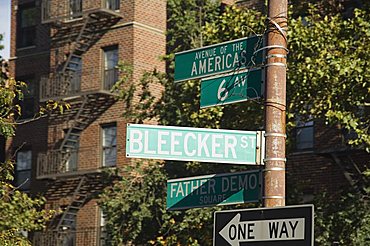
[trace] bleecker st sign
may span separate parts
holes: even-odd
[[[261,173],[258,169],[253,171],[241,172],[236,173],[218,174],[184,178],[167,180],[167,209],[171,210],[210,206],[217,205],[224,205],[251,202],[257,202],[261,197]]]
[[[211,162],[237,164],[261,164],[261,149],[265,149],[261,146],[262,132],[211,129],[167,126],[132,124],[127,124],[126,153],[126,157],[172,160],[188,161]]]
[[[175,55],[175,69],[174,78],[175,82],[185,81],[184,80],[200,78],[229,71],[235,71],[261,64],[262,62],[262,52],[254,53],[262,45],[261,36],[252,36],[254,37],[244,38],[200,48],[177,53]]]

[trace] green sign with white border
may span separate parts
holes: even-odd
[[[127,124],[126,147],[126,157],[131,158],[142,158],[167,160],[192,161],[237,164],[261,164],[262,155],[264,148],[264,137],[261,131],[245,131],[198,128],[153,125],[135,124]]]
[[[190,208],[214,206],[215,205],[226,205],[250,202],[258,202],[261,198],[261,179],[261,170],[252,170],[254,171],[239,172],[235,173],[219,174],[201,176],[167,180],[167,210],[177,210]]]
[[[260,68],[256,69],[242,71],[214,77],[210,78],[202,79],[201,84],[200,107],[203,108],[214,106],[222,105],[244,101],[260,98],[263,94],[264,88],[263,78],[264,70]]]
[[[175,54],[175,62],[174,81],[176,82],[185,81],[191,79],[203,78],[209,76],[226,72],[237,71],[254,66],[258,66],[262,64],[262,60],[263,53],[262,51],[255,53],[258,50],[263,46],[262,36],[251,36],[253,37],[244,38],[212,45],[195,49],[180,52]]]

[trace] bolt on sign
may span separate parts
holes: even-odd
[[[313,224],[314,217],[313,213],[314,209],[313,205],[300,205],[296,206],[290,206],[270,208],[247,209],[220,211],[214,213],[214,221],[213,245],[222,246],[257,245],[272,246],[314,246],[314,241]]]
[[[262,159],[264,147],[264,138],[261,131],[243,131],[182,127],[166,126],[135,124],[127,124],[126,147],[126,157],[131,158],[142,158],[167,160],[190,161],[208,162],[238,164],[262,164]]]
[[[262,65],[262,51],[255,53],[255,51],[262,47],[262,36],[253,36],[248,38],[244,38],[208,46],[181,52],[175,54],[175,64],[174,81],[177,82],[183,81],[191,79],[202,78],[213,75],[231,71],[236,71],[255,66]]]
[[[220,105],[222,105],[255,99],[259,98],[262,96],[264,88],[263,77],[263,70],[260,68],[257,69],[240,71],[225,75],[219,75],[214,77],[202,79],[201,84],[200,107],[203,108]]]
[[[255,170],[251,171],[233,173],[209,175],[167,180],[167,210],[175,210],[200,207],[204,207],[216,205],[226,205],[250,202],[258,202],[261,198],[261,170]]]

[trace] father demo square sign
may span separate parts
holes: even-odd
[[[258,202],[261,197],[261,170],[253,170],[253,171],[219,174],[173,179],[167,181],[167,210],[176,210],[189,208],[213,206],[214,205],[226,205],[250,202]]]
[[[198,128],[166,126],[135,124],[127,124],[126,147],[126,157],[185,161],[213,162],[218,163],[241,164],[261,164],[261,148],[263,151],[262,140],[262,132],[258,131],[242,131]]]
[[[261,43],[262,36],[253,36],[248,38],[244,38],[208,46],[196,49],[180,52],[175,54],[175,66],[174,81],[177,82],[183,81],[191,79],[201,78],[230,71],[238,71],[242,69],[262,64],[262,52],[254,53],[257,50],[262,46],[262,41]]]

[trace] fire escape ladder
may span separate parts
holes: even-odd
[[[367,182],[359,167],[358,166],[350,156],[350,154],[345,154],[331,153],[331,156],[335,162],[339,167],[342,171],[345,177],[351,186],[358,192],[362,192],[362,190],[363,184]]]
[[[62,142],[59,148],[59,150],[63,155],[62,162],[61,160],[60,167],[63,171],[71,155],[73,151],[78,149],[78,142],[81,134],[84,129],[88,126],[89,122],[89,115],[83,113],[87,105],[88,100],[88,96],[84,96],[82,102],[79,106],[78,112],[76,114],[73,121],[72,126],[68,129]]]
[[[64,230],[71,229],[75,228],[76,219],[78,211],[82,208],[86,201],[88,196],[86,192],[83,192],[81,188],[82,188],[87,178],[83,175],[80,179],[78,184],[73,194],[72,198],[72,202],[66,207],[61,216],[57,224],[55,229],[59,232],[63,231]]]
[[[73,44],[68,56],[64,62],[59,74],[63,81],[64,81],[64,85],[61,92],[61,95],[65,95],[69,88],[72,80],[74,79],[78,79],[79,74],[77,74],[80,69],[82,56],[88,49],[94,40],[94,30],[87,28],[92,19],[89,15],[84,15],[84,21]]]

